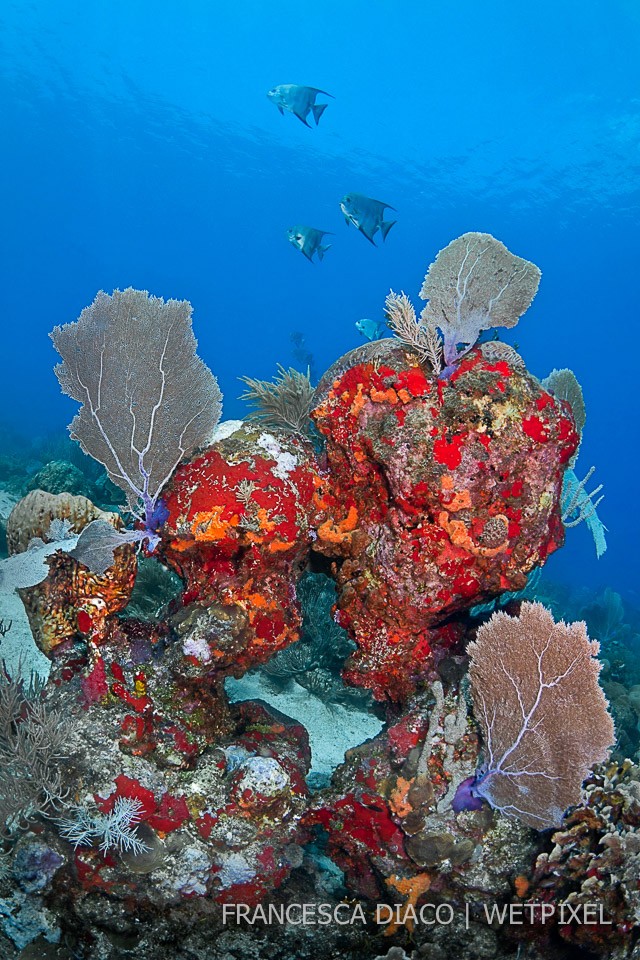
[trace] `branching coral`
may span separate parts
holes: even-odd
[[[28,686],[22,679],[13,679],[3,668],[0,672],[0,829],[12,834],[39,815],[50,810],[65,799],[61,766],[73,750],[73,739],[66,719],[60,711],[49,707],[42,697],[42,687],[34,681]]]
[[[597,557],[600,558],[607,548],[606,537],[606,528],[597,514],[597,508],[605,495],[598,496],[604,485],[600,484],[588,493],[586,487],[595,470],[593,465],[581,481],[572,469],[567,469],[564,475],[561,501],[562,519],[565,528],[572,528],[584,521],[591,532],[596,548]]]
[[[279,363],[278,373],[272,382],[245,377],[240,378],[248,388],[240,397],[255,408],[250,415],[250,419],[257,420],[270,428],[279,428],[287,431],[304,435],[309,435],[311,425],[310,414],[313,404],[314,389],[311,384],[309,370],[304,374],[292,368],[286,369]]]
[[[574,470],[580,446],[571,458],[563,479],[561,507],[563,524],[567,529],[585,522],[593,538],[598,559],[606,550],[606,528],[598,516],[597,508],[604,496],[598,496],[603,487],[602,483],[588,493],[586,487],[595,470],[593,465],[581,481]],[[586,422],[586,408],[582,389],[574,373],[569,369],[554,369],[542,382],[543,387],[557,397],[570,405],[578,432],[581,439]]]

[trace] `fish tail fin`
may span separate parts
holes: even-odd
[[[314,104],[311,109],[317,126],[322,115],[328,104]]]
[[[332,244],[326,244],[324,245],[320,245],[317,249],[318,256],[319,260],[322,260],[326,251],[331,248]]]
[[[398,221],[383,221],[380,225],[380,229],[384,240],[386,240],[387,235],[390,230]]]

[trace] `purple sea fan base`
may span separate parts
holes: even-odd
[[[457,813],[466,810],[477,810],[481,809],[483,805],[483,801],[480,797],[476,795],[475,788],[477,781],[476,777],[472,776],[462,781],[458,787],[451,804],[453,810]]]

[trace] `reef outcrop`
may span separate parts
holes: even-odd
[[[48,560],[49,573],[43,581],[20,591],[35,642],[45,655],[49,655],[60,644],[79,635],[91,636],[94,642],[99,642],[105,633],[109,618],[126,607],[134,587],[137,565],[136,553],[132,545],[124,544],[115,551],[112,565],[101,575],[94,573],[63,550],[54,551]],[[119,530],[125,525],[119,515],[102,511],[84,496],[74,496],[68,493],[53,494],[38,489],[31,492],[16,504],[7,521],[7,545],[11,556],[22,554],[27,562],[29,545],[35,541],[48,541],[52,522],[61,522],[73,533],[79,533],[94,520],[104,520]]]
[[[53,331],[63,362],[56,370],[64,390],[82,404],[72,433],[127,496],[132,529],[83,498],[34,491],[15,507],[6,529],[11,556],[0,565],[0,587],[21,590],[36,641],[52,663],[46,686],[0,674],[0,813],[6,831],[0,853],[0,885],[18,884],[0,903],[0,947],[69,939],[77,956],[116,960],[121,947],[149,960],[184,936],[193,943],[175,956],[205,957],[212,936],[226,936],[223,907],[325,903],[343,908],[353,894],[365,904],[362,929],[322,931],[283,945],[271,930],[247,957],[382,957],[392,936],[417,959],[439,935],[415,921],[423,906],[467,911],[465,931],[456,926],[460,956],[475,937],[496,958],[501,935],[483,912],[490,903],[553,903],[597,895],[614,927],[617,947],[626,948],[637,912],[637,769],[599,767],[580,799],[582,773],[606,754],[612,728],[603,694],[587,725],[566,715],[581,710],[580,696],[563,698],[562,682],[581,658],[592,704],[597,686],[596,644],[545,614],[537,618],[550,637],[575,636],[552,671],[544,671],[548,642],[483,646],[476,606],[524,589],[529,574],[563,544],[562,487],[580,440],[570,403],[532,376],[514,348],[495,340],[476,342],[482,330],[514,326],[533,298],[541,273],[485,233],[453,240],[430,269],[422,291],[429,301],[419,320],[406,295],[389,294],[386,311],[396,338],[367,344],[341,358],[323,375],[312,401],[309,377],[282,369],[274,384],[248,380],[252,397],[269,399],[253,420],[218,423],[222,400],[216,380],[195,353],[190,305],[131,290],[100,295],[75,323]],[[269,678],[275,687],[304,672],[317,694],[341,684],[337,665],[351,650],[342,672],[354,710],[371,706],[388,724],[377,737],[350,750],[328,784],[311,791],[309,738],[304,726],[263,701],[230,704],[224,684],[281,656]],[[138,550],[177,573],[183,589],[148,619],[123,616],[136,576]],[[565,939],[604,954],[604,938],[539,929],[535,915],[523,936],[532,957]],[[505,641],[530,629],[521,596],[495,615],[484,630]],[[568,791],[555,782],[540,820],[532,777],[562,780],[565,755],[583,758]],[[332,578],[331,592],[299,588],[304,573]],[[216,956],[237,956],[246,942],[239,932]],[[306,614],[314,635],[284,664],[301,634]],[[374,904],[386,906],[388,920],[372,932]],[[509,669],[509,651],[530,659],[527,670]],[[566,750],[577,729],[590,749]],[[536,824],[558,829],[549,843]],[[568,814],[556,806],[580,800]]]
[[[344,671],[346,682],[370,688],[378,699],[406,700],[440,655],[459,639],[459,630],[450,618],[476,604],[525,586],[527,575],[564,542],[559,506],[563,472],[579,441],[569,405],[555,399],[517,362],[486,357],[482,346],[471,350],[447,380],[437,376],[395,341],[383,341],[347,355],[325,374],[317,390],[313,419],[326,440],[331,486],[324,503],[331,517],[319,529],[314,549],[340,561],[335,564],[340,624],[349,630],[359,647]]]
[[[297,436],[265,430],[250,424],[222,424],[222,432],[232,431],[177,470],[165,496],[167,517],[160,546],[162,558],[183,578],[185,585],[181,609],[171,620],[185,651],[197,663],[209,663],[215,669],[238,677],[299,638],[300,614],[295,592],[296,581],[307,561],[309,548],[323,514],[321,496],[324,485],[311,444]]]

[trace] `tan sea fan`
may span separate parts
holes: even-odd
[[[440,251],[428,270],[419,295],[428,302],[421,314],[421,321],[428,327],[437,327],[443,333],[445,362],[447,366],[454,365],[477,340],[482,330],[501,326],[509,328],[514,326],[530,305],[537,291],[541,274],[536,265],[511,253],[505,245],[489,234],[470,232],[462,235]],[[458,344],[467,345],[460,351]]]
[[[588,638],[585,623],[555,622],[550,612],[540,603],[523,602],[517,618],[498,611],[478,631],[476,640],[469,644],[471,690],[475,715],[483,732],[485,756],[473,789],[493,807],[539,830],[558,826],[566,809],[580,801],[582,783],[593,765],[605,759],[615,738],[608,703],[597,681],[601,666],[596,657],[600,644]]]

